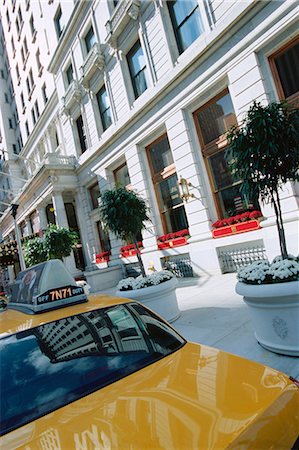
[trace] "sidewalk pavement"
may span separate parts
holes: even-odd
[[[266,365],[299,379],[299,357],[282,356],[269,351],[260,346],[255,339],[248,308],[240,296],[235,293],[236,274],[225,274],[227,275],[208,276],[192,279],[180,279],[177,291],[178,304],[182,315],[171,325],[176,329],[188,340],[212,346]],[[110,289],[104,292],[114,295],[116,289]]]

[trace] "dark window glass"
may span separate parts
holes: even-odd
[[[199,6],[197,0],[177,0],[175,1],[169,1],[168,4],[171,18],[176,37],[177,42],[180,54],[184,52],[200,35],[203,31],[199,9]]]
[[[160,319],[139,305],[118,305],[113,307],[105,308],[44,324],[32,329],[23,331],[0,339],[1,355],[1,434],[4,434],[81,398],[133,373],[182,347],[186,342]],[[63,343],[62,345],[53,340],[53,333],[57,334]]]
[[[108,232],[104,230],[100,221],[98,221],[97,224],[97,228],[100,241],[101,248],[101,252],[106,252],[111,250],[111,246]]]
[[[81,115],[77,118],[76,123],[78,134],[80,144],[81,152],[83,153],[86,151],[87,147],[87,142],[83,120]]]
[[[291,47],[283,53],[278,56],[274,58],[280,81],[283,91],[285,98],[287,98],[299,92],[299,42]]]
[[[208,106],[197,113],[199,119],[201,131],[205,145],[213,141],[218,138],[226,132],[231,126],[236,124],[237,121],[232,102],[229,93],[213,102]]]
[[[89,52],[95,43],[96,41],[94,33],[92,26],[87,33],[84,40],[85,40],[85,44],[87,53],[89,53]]]
[[[103,132],[104,131],[112,124],[111,113],[108,96],[107,93],[105,86],[103,86],[97,94],[97,98],[101,119],[103,128]]]
[[[114,171],[114,178],[116,183],[125,187],[131,184],[131,182],[127,166],[127,164],[124,164],[115,170]]]
[[[231,216],[245,211],[252,208],[259,208],[257,199],[250,199],[241,193],[242,180],[236,177],[231,169],[232,163],[230,153],[226,146],[225,134],[229,128],[237,123],[237,121],[230,95],[227,90],[223,95],[210,102],[194,114],[199,126],[202,142],[202,150],[203,154],[206,159],[211,182],[211,186],[216,202],[220,217],[226,217]]]
[[[148,152],[152,173],[152,177],[155,188],[157,194],[160,212],[162,219],[165,233],[175,232],[189,227],[183,202],[180,196],[178,182],[178,178],[176,173],[172,155],[167,136],[166,136],[148,147]]]
[[[143,53],[139,40],[136,43],[127,55],[127,59],[129,67],[133,88],[136,100],[147,88],[147,85],[145,73],[146,69],[145,59]]]
[[[100,191],[98,183],[97,183],[90,188],[89,187],[89,191],[91,202],[92,208],[94,209],[98,208],[98,200],[100,197]]]
[[[54,20],[57,37],[59,38],[62,33],[64,27],[63,23],[61,7],[59,5],[59,7],[56,13]]]
[[[66,73],[66,79],[67,77],[68,86],[72,82],[74,78],[73,77],[73,68],[72,64],[70,64],[67,69],[65,73]]]

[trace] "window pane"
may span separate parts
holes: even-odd
[[[152,145],[149,151],[149,154],[153,169],[154,174],[158,173],[162,171],[167,167],[174,163],[172,154],[167,137],[164,138],[164,139]]]
[[[112,123],[111,113],[110,108],[108,96],[105,86],[103,86],[97,95],[98,104],[100,112],[102,122],[103,130],[105,131]]]
[[[175,174],[164,180],[157,185],[160,202],[160,205],[162,212],[182,203],[182,199],[181,199],[179,191],[177,175]]]
[[[85,134],[85,129],[83,121],[81,114],[76,121],[77,128],[79,139],[81,149],[82,153],[86,151],[87,147],[86,135]]]
[[[123,186],[127,186],[131,184],[131,183],[127,166],[125,163],[124,165],[116,169],[114,172],[115,181],[119,184]]]
[[[111,246],[109,237],[108,232],[103,230],[100,220],[98,223],[97,221],[97,226],[100,242],[101,248],[101,252],[111,251]]]
[[[183,205],[179,207],[168,211],[163,214],[165,222],[166,228],[166,233],[170,233],[178,231],[185,229],[189,227],[185,211],[184,205]]]
[[[197,0],[176,0],[168,3],[172,22],[177,41],[180,54],[195,41],[203,32],[203,28],[200,15],[199,8]]]
[[[281,55],[275,58],[276,67],[278,71],[281,84],[286,98],[294,94],[299,91],[299,43],[298,43],[292,47],[285,52]]]
[[[220,192],[219,192],[218,196],[222,211],[224,217],[232,216],[244,212],[250,208],[259,209],[259,207],[257,199],[251,200],[253,199],[248,199],[245,195],[241,193],[240,189],[241,187],[241,183],[231,187]]]
[[[85,37],[85,41],[87,53],[89,52],[95,43],[96,41],[94,33],[92,26],[88,32]]]
[[[146,67],[145,60],[141,46],[138,40],[136,43],[127,55],[127,59],[131,77],[135,98],[138,98],[147,88],[147,84],[145,74]]]
[[[211,104],[211,105],[197,113],[200,127],[203,137],[205,145],[221,136],[232,126],[238,122],[235,115],[233,105],[229,93],[228,93],[222,97]]]
[[[187,49],[200,35],[203,31],[199,14],[198,14],[196,10],[191,17],[178,29],[178,36],[180,41],[181,51],[183,51]]]
[[[214,183],[216,191],[218,190],[229,186],[235,182],[239,181],[239,179],[231,173],[230,168],[232,162],[228,151],[224,150],[215,154],[209,158],[209,162]]]
[[[93,209],[98,208],[98,200],[100,197],[100,192],[98,184],[96,184],[89,189],[89,190],[91,201],[91,202]]]
[[[73,80],[73,68],[71,64],[67,69],[66,71],[66,75],[68,83],[69,85]]]

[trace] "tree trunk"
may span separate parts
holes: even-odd
[[[278,193],[277,191],[273,191],[272,194],[272,201],[274,208],[276,216],[276,223],[278,231],[281,255],[283,259],[287,259],[288,257],[285,235],[282,218],[280,202],[279,198]]]
[[[139,265],[141,270],[141,273],[144,278],[146,277],[146,275],[142,259],[140,253],[137,241],[135,236],[131,237],[133,238],[132,241],[135,247],[136,253],[138,260]]]

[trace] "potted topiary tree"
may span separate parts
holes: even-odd
[[[155,311],[169,321],[175,320],[180,315],[177,303],[176,292],[176,287],[177,281],[171,272],[166,271],[156,272],[150,275],[146,275],[138,244],[138,237],[142,230],[146,228],[146,222],[150,220],[146,203],[138,194],[121,186],[116,186],[114,189],[105,191],[101,198],[100,216],[104,227],[112,232],[120,239],[128,243],[133,243],[141,271],[141,275],[135,279],[129,278],[119,281],[117,295],[122,297],[126,297],[140,301]]]
[[[281,254],[273,260],[272,264],[266,260],[256,262],[239,270],[236,292],[241,295],[250,308],[252,315],[256,338],[264,347],[272,351],[289,355],[299,355],[299,268],[298,259],[288,254],[279,195],[279,191],[287,181],[299,182],[299,110],[289,106],[284,102],[272,103],[266,106],[254,102],[240,127],[235,127],[227,134],[233,161],[232,169],[243,181],[242,190],[248,198],[259,197],[263,203],[271,202],[275,211],[277,228]]]

